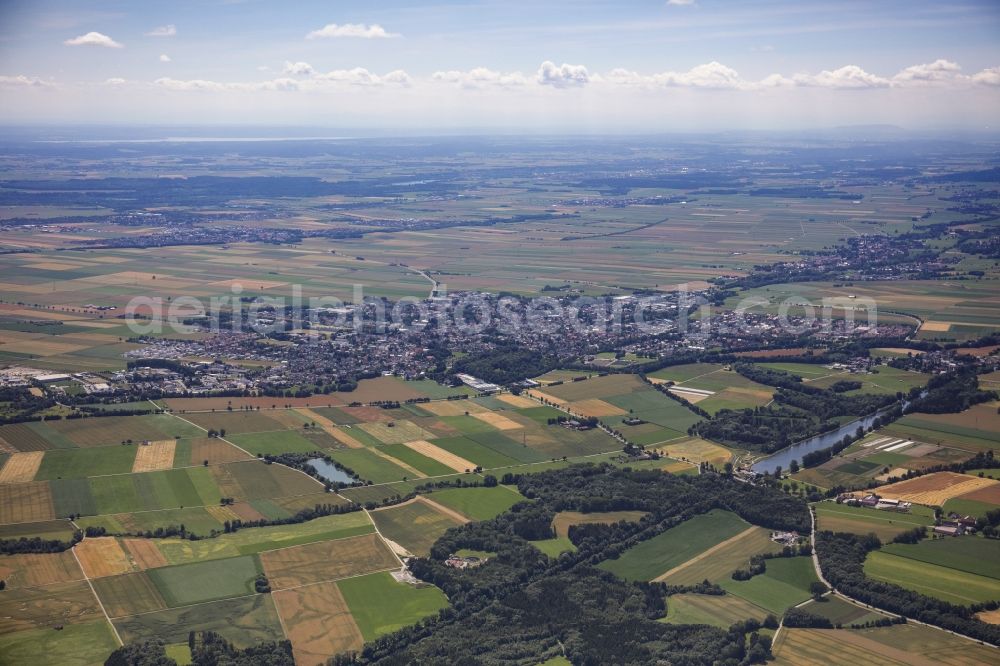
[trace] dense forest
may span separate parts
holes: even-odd
[[[927,413],[955,413],[963,411],[974,405],[997,398],[997,392],[980,390],[975,369],[968,368],[932,377],[928,383],[924,395],[913,400],[906,410]]]
[[[560,361],[554,356],[545,355],[541,352],[517,347],[502,347],[494,350],[464,357],[456,361],[452,368],[452,373],[465,373],[495,384],[508,384],[541,375],[557,367]]]
[[[191,666],[294,666],[291,644],[287,640],[263,643],[243,649],[237,648],[224,638],[213,632],[191,632],[188,641],[192,657]],[[105,662],[105,666],[177,666],[177,661],[167,655],[163,641],[157,640],[149,640],[127,644],[114,651]]]
[[[335,657],[330,664],[406,664],[410,663],[509,664],[532,666],[549,657],[565,655],[575,664],[672,663],[676,664],[763,663],[770,651],[769,640],[757,635],[758,623],[738,623],[726,630],[700,625],[672,625],[655,621],[665,614],[670,593],[679,591],[658,583],[629,583],[593,566],[698,514],[717,508],[734,511],[749,521],[774,528],[809,531],[809,517],[805,503],[773,489],[752,486],[715,474],[687,477],[593,465],[578,465],[564,469],[523,476],[504,477],[532,501],[520,503],[495,519],[451,529],[433,545],[430,557],[410,560],[414,575],[438,586],[448,595],[450,607],[434,617],[368,644],[360,654]],[[551,560],[528,541],[554,537],[551,525],[555,513],[565,510],[584,511],[642,510],[650,513],[639,522],[580,526],[570,529],[570,538],[578,550]],[[484,566],[462,570],[445,566],[444,559],[462,548],[494,553]],[[717,595],[723,591],[711,586],[690,591]]]

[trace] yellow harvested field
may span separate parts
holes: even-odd
[[[529,390],[527,393],[531,396],[549,403],[562,406],[566,404],[567,401],[545,392],[534,390]]]
[[[249,289],[271,289],[284,286],[289,282],[284,282],[254,279],[244,279],[236,278],[227,280],[208,283],[204,286],[216,289],[220,288],[225,289],[230,289],[234,286],[240,286]]]
[[[156,539],[125,538],[122,542],[131,560],[138,569],[143,570],[167,566],[169,563],[166,558],[157,546]]]
[[[0,557],[0,580],[4,580],[8,589],[43,586],[55,583],[82,580],[83,574],[72,552],[66,551],[59,553],[29,554],[17,554]]]
[[[52,341],[39,340],[23,340],[6,343],[0,343],[0,350],[5,352],[16,353],[31,354],[41,356],[50,356],[67,354],[89,348],[87,344],[76,344]]]
[[[24,265],[28,268],[53,271],[70,270],[86,266],[86,264],[73,263],[53,261],[43,261],[41,262],[31,263]]]
[[[950,330],[951,326],[951,322],[935,321],[926,321],[921,325],[920,330],[938,332],[945,332]]]
[[[201,465],[206,460],[212,465],[248,460],[254,457],[227,442],[217,438],[200,438],[191,441],[191,458],[189,465]]]
[[[558,512],[553,521],[553,526],[558,537],[567,537],[570,525],[597,524],[613,524],[619,522],[638,522],[648,513],[632,510],[628,511],[585,513],[570,511]]]
[[[274,592],[272,597],[287,638],[291,641],[295,662],[299,664],[324,664],[331,656],[345,652],[360,650],[364,643],[363,637],[336,583],[329,582],[293,589]]]
[[[262,552],[259,557],[273,589],[278,590],[287,589],[371,573],[400,568],[399,562],[380,537],[374,533],[355,537],[338,539]]]
[[[531,408],[537,406],[535,402],[529,399],[519,395],[516,396],[511,394],[501,394],[494,396],[500,401],[510,405],[515,408]]]
[[[420,408],[429,412],[437,416],[460,416],[466,413],[473,414],[488,412],[486,408],[479,404],[468,400],[442,400],[419,404]]]
[[[478,413],[470,415],[500,430],[511,430],[523,428],[524,426],[502,414],[493,412]]]
[[[84,572],[88,578],[97,578],[127,573],[136,569],[115,537],[98,537],[96,538],[86,538],[80,542],[73,548]]]
[[[337,425],[330,419],[316,412],[309,408],[303,407],[297,407],[292,410],[303,417],[323,427],[333,427]],[[277,412],[279,413],[269,414],[270,418],[278,419],[280,414],[285,412]],[[301,427],[301,424],[292,424],[291,427]],[[282,424],[287,426],[290,424],[284,423]]]
[[[405,446],[421,454],[439,462],[459,472],[475,469],[477,465],[476,464],[443,449],[425,440],[405,442]]]
[[[1000,624],[1000,609],[989,611],[983,611],[976,614],[975,617],[981,621],[991,624]]]
[[[53,500],[49,484],[45,482],[32,482],[28,483],[0,485],[0,524],[48,521],[56,518]]]
[[[411,421],[403,420],[385,422],[363,423],[356,426],[385,444],[397,444],[415,440],[433,438],[434,434],[425,430]]]
[[[722,465],[733,457],[730,451],[721,446],[699,438],[695,438],[674,443],[670,443],[661,449],[668,457],[689,462],[698,463],[706,462],[716,465]]]
[[[137,449],[132,469],[133,473],[163,470],[172,468],[176,446],[176,440],[160,440],[141,445]]]
[[[782,639],[775,651],[775,665],[799,666],[853,666],[857,664],[876,664],[888,666],[933,666],[936,662],[913,653],[890,647],[847,630],[827,629],[788,629],[782,635]]]
[[[40,466],[44,455],[44,451],[32,451],[20,453],[12,453],[0,471],[0,483],[20,483],[32,481]]]
[[[565,406],[570,412],[587,417],[601,417],[627,414],[625,410],[618,407],[598,398],[590,398],[569,403]]]
[[[990,487],[1000,485],[1000,481],[950,472],[938,472],[885,486],[878,489],[878,494],[889,499],[897,499],[919,504],[935,506],[943,505],[947,500]]]

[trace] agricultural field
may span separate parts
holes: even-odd
[[[567,537],[569,528],[573,525],[596,524],[613,524],[619,522],[639,522],[647,513],[640,511],[624,511],[584,513],[567,511],[557,513],[553,521],[553,527],[558,537]]]
[[[933,512],[918,506],[912,507],[910,513],[903,513],[879,510],[865,507],[856,507],[830,502],[818,502],[814,507],[817,518],[817,529],[865,535],[873,532],[882,540],[889,541],[897,535],[919,526],[930,526],[934,524]]]
[[[451,513],[446,513],[429,503],[418,498],[398,505],[369,512],[371,517],[383,537],[413,555],[426,556],[429,552],[431,546],[448,528],[456,526],[464,522]]]
[[[892,477],[900,477],[909,470],[919,471],[932,467],[957,463],[967,460],[978,450],[952,438],[946,440],[933,436],[927,436],[928,432],[902,424],[916,414],[912,415],[868,435],[828,461],[816,467],[801,470],[792,475],[792,479],[825,488],[840,486],[857,489],[869,487],[873,481],[883,482]]]
[[[740,409],[751,408],[767,404],[771,399],[775,389],[750,380],[720,364],[699,363],[671,366],[649,374],[649,378],[653,381],[673,381],[672,392],[712,414],[722,409]]]
[[[604,561],[599,566],[625,579],[651,581],[670,575],[676,568],[700,554],[724,542],[752,529],[750,525],[731,512],[713,510],[706,514],[696,516],[652,538],[642,542],[621,554],[617,559]]]
[[[455,488],[436,491],[424,498],[449,508],[474,521],[481,521],[490,519],[506,511],[511,507],[524,499],[513,487],[499,485],[491,488],[482,487],[470,488]]]
[[[719,583],[728,593],[738,596],[772,613],[779,615],[789,608],[810,598],[809,585],[818,580],[814,568],[812,558],[805,556],[771,559],[767,561],[765,573],[755,576],[748,581],[723,580]]]
[[[935,664],[986,664],[995,662],[995,648],[985,646],[931,627],[907,625],[867,629],[790,629],[782,631],[773,651],[776,658],[773,663],[779,666],[854,666],[858,664],[876,663],[892,666],[931,666]]]
[[[1000,482],[988,478],[950,472],[938,472],[879,487],[879,494],[887,498],[934,506],[940,506],[953,499],[971,496],[977,493],[983,493],[979,496],[994,497],[1000,489]]]
[[[973,537],[926,540],[914,545],[891,544],[870,554],[865,563],[865,574],[871,578],[896,584],[923,594],[959,605],[968,605],[974,603],[1000,599],[1000,570],[997,565],[998,547],[994,541]]]
[[[376,573],[342,580],[337,584],[365,640],[370,641],[414,623],[427,616],[447,606],[447,600],[440,590],[432,586],[416,586],[398,582],[389,573]]]
[[[982,336],[1000,328],[1000,307],[994,283],[990,281],[939,281],[899,280],[895,281],[876,281],[848,286],[824,282],[813,282],[772,285],[743,292],[727,306],[747,297],[764,299],[769,305],[751,311],[776,311],[779,304],[788,299],[818,304],[825,298],[852,299],[860,303],[862,299],[872,299],[878,305],[878,322],[894,320],[894,313],[903,313],[921,319],[920,338],[963,340]],[[857,321],[864,323],[866,317],[863,311],[856,315]],[[789,316],[801,314],[802,309],[792,308]],[[835,314],[842,311],[834,309]]]
[[[763,620],[769,614],[765,610],[739,597],[727,594],[721,595],[680,594],[667,597],[667,615],[662,621],[673,624],[705,624],[727,630],[732,624],[749,619]]]
[[[530,395],[577,416],[595,416],[610,427],[620,431],[626,439],[639,445],[656,446],[670,441],[685,438],[689,427],[702,419],[679,403],[664,396],[651,386],[634,375],[621,374],[594,377],[581,381],[573,381],[555,386],[551,385],[529,391]],[[622,421],[626,418],[636,418],[646,422],[638,425],[625,425]]]

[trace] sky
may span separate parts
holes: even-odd
[[[439,1],[422,3],[400,1],[147,0],[141,1],[0,0],[0,124],[157,124],[260,125],[443,131],[478,130],[633,133],[746,129],[806,129],[887,123],[915,130],[996,130],[1000,113],[1000,0],[819,1],[799,0],[707,0]]]

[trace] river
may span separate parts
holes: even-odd
[[[752,466],[752,471],[758,473],[773,473],[779,466],[784,470],[788,470],[792,459],[802,463],[802,455],[830,447],[843,439],[845,435],[854,436],[859,426],[863,426],[867,431],[877,419],[884,411],[848,423],[835,430],[815,436],[811,438],[792,445],[758,462]]]

